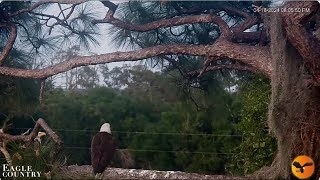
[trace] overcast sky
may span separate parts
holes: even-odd
[[[111,27],[111,25],[105,23],[103,24],[99,24],[100,31],[101,35],[99,35],[97,40],[99,41],[100,45],[92,46],[90,50],[92,54],[104,54],[113,52],[118,51],[126,51],[126,49],[116,47],[112,41],[112,39],[110,35],[109,27]],[[95,12],[98,17],[98,19],[103,19],[108,9],[101,4],[101,2],[93,1],[87,3],[91,3],[89,4],[93,6]],[[45,13],[49,14],[56,15],[60,12],[58,5],[53,5],[49,7],[51,8],[45,9]],[[110,70],[111,69],[115,67],[120,67],[124,65],[125,64],[129,64],[133,65],[138,63],[136,62],[116,62],[112,63],[107,64]],[[57,78],[56,83],[57,86],[61,86],[64,82],[65,81],[63,78],[59,78],[55,77]],[[103,79],[101,78],[100,78],[100,82]],[[89,53],[84,53],[87,54],[91,54]]]
[[[97,25],[99,26],[101,35],[98,36],[98,40],[100,44],[100,47],[98,44],[95,48],[92,45],[91,52],[95,53],[100,54],[108,53],[118,51],[126,51],[126,49],[120,49],[114,46],[114,45],[111,41],[112,38],[110,36],[109,27],[111,27],[112,26],[106,23],[101,23]],[[105,17],[107,10],[109,9],[104,6],[98,1],[91,1],[82,4],[84,5],[88,3],[90,5],[98,19],[102,19]],[[46,8],[45,13],[49,14],[56,15],[60,12],[58,5],[51,5],[47,10]],[[118,0],[116,4],[120,4]],[[69,6],[71,5],[65,5],[65,7]],[[76,12],[72,13],[75,14],[75,13]],[[77,5],[80,6],[82,5]],[[66,13],[68,12],[67,10]]]

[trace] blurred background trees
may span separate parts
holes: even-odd
[[[250,173],[271,162],[276,145],[275,141],[268,134],[266,127],[266,114],[270,91],[269,83],[264,77],[247,75],[245,82],[240,83],[236,90],[230,91],[229,86],[223,86],[225,79],[220,72],[211,72],[216,75],[215,83],[210,83],[210,91],[206,92],[199,89],[193,89],[193,98],[197,100],[198,106],[183,92],[169,73],[165,72],[154,72],[141,65],[131,66],[126,65],[107,72],[113,79],[105,80],[105,84],[98,84],[99,87],[89,86],[72,90],[57,88],[47,89],[44,103],[40,106],[28,106],[33,110],[26,116],[20,117],[19,111],[9,114],[14,125],[12,132],[23,132],[28,128],[33,126],[32,118],[42,117],[59,133],[65,144],[65,153],[69,164],[90,164],[90,144],[92,136],[98,131],[101,124],[105,122],[111,123],[114,136],[116,137],[119,149],[127,149],[132,155],[136,163],[134,168],[140,168],[166,170],[175,170],[213,174],[223,174],[230,173],[240,175]],[[2,106],[2,113],[9,115]],[[33,96],[34,101],[37,102],[37,96]],[[114,166],[121,166],[116,161]],[[31,94],[23,94],[32,98]]]

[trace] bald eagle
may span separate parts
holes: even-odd
[[[114,155],[116,148],[115,140],[114,139],[111,134],[110,124],[109,123],[105,123],[100,127],[100,132],[95,135],[92,140],[91,147],[91,159],[93,170],[93,172],[96,178],[102,178],[103,174],[103,172],[105,169],[110,163]]]
[[[36,138],[34,140],[34,148],[36,155],[36,157],[39,157],[40,153],[41,145],[41,141],[42,143],[41,138],[44,136],[46,136],[46,133],[44,132],[38,132],[38,134]]]

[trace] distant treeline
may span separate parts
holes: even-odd
[[[110,122],[119,149],[128,149],[135,161],[135,168],[139,168],[163,170],[174,170],[212,174],[246,174],[258,169],[267,162],[271,163],[272,158],[275,147],[275,142],[267,133],[265,122],[270,90],[267,80],[259,76],[248,76],[245,83],[233,85],[232,89],[226,84],[223,76],[215,75],[216,79],[210,79],[204,88],[194,88],[186,92],[168,73],[153,72],[140,66],[117,68],[107,72],[117,78],[107,81],[104,86],[92,83],[92,87],[68,89],[59,89],[48,83],[44,103],[40,106],[34,106],[33,114],[29,113],[29,117],[25,113],[19,114],[9,113],[14,124],[11,129],[11,133],[20,133],[33,126],[32,118],[43,117],[52,128],[56,130],[64,142],[64,150],[68,164],[90,164],[90,145],[92,136],[96,133],[104,122]],[[113,166],[121,166],[119,162],[115,160]],[[3,111],[10,112],[12,109],[3,109]],[[29,106],[27,101],[24,106]]]

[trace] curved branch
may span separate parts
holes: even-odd
[[[224,21],[219,17],[215,15],[196,15],[181,17],[177,17],[169,19],[164,19],[156,21],[155,21],[141,25],[135,25],[115,18],[111,15],[109,14],[102,20],[97,20],[93,22],[94,24],[99,23],[108,23],[120,28],[122,28],[128,30],[140,32],[144,32],[160,28],[168,27],[177,26],[185,24],[204,23],[214,23],[218,25],[221,29],[221,31],[227,34],[230,31],[228,26],[225,21]]]
[[[118,6],[113,3],[106,0],[106,3],[103,2],[104,5],[109,8],[109,9],[104,19],[98,20],[93,21],[93,24],[102,23],[108,23],[120,28],[132,31],[144,32],[161,28],[177,26],[185,24],[204,23],[213,23],[217,24],[221,31],[222,32],[220,38],[229,38],[233,34],[233,38],[241,36],[245,38],[242,40],[240,39],[233,42],[240,42],[245,43],[254,39],[254,41],[260,41],[260,33],[252,34],[254,33],[248,34],[242,32],[251,27],[256,24],[261,23],[261,19],[255,16],[251,16],[250,13],[235,8],[223,6],[222,9],[224,11],[228,14],[238,16],[245,18],[243,22],[235,26],[236,27],[229,28],[228,24],[220,17],[214,14],[213,10],[210,10],[210,14],[204,15],[205,14],[199,15],[192,15],[179,17],[175,17],[170,19],[166,19],[158,20],[148,23],[140,25],[136,25],[116,18],[115,19],[114,14]],[[237,36],[236,33],[243,33],[239,36]]]
[[[15,24],[7,23],[0,23],[0,28],[3,27],[10,29],[10,34],[6,44],[4,48],[3,49],[2,53],[0,55],[0,66],[3,65],[3,64],[9,53],[12,48],[17,36],[17,26],[16,28]]]
[[[149,58],[157,56],[179,54],[199,56],[214,57],[221,59],[229,59],[239,61],[249,65],[261,72],[267,75],[270,75],[272,70],[271,66],[270,53],[268,47],[262,47],[243,45],[236,44],[225,41],[218,41],[212,45],[184,45],[180,44],[172,45],[162,45],[145,48],[140,50],[125,52],[117,52],[99,55],[78,57],[74,57],[67,61],[41,69],[20,69],[5,67],[0,67],[0,75],[4,75],[27,78],[33,78],[37,79],[49,77],[56,74],[70,70],[76,67],[90,65],[102,64],[114,62],[129,61],[135,61]]]
[[[141,25],[135,25],[128,22],[123,21],[114,17],[114,14],[116,10],[117,6],[113,3],[109,1],[105,1],[107,2],[103,2],[104,5],[109,8],[109,9],[104,19],[100,20],[95,20],[92,22],[93,24],[102,23],[108,23],[120,28],[128,30],[140,32],[144,32],[161,28],[177,26],[185,24],[204,23],[213,23],[217,24],[220,28],[222,32],[223,35],[227,37],[231,32],[228,27],[227,23],[218,16],[211,13],[209,14],[211,15],[193,15],[182,17],[176,17],[169,19],[164,19],[155,21]]]

